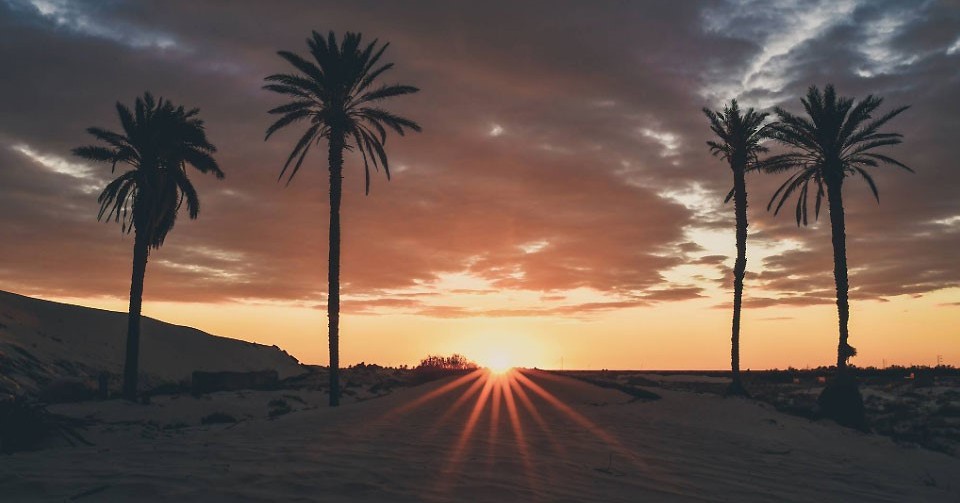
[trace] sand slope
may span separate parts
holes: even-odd
[[[529,371],[507,380],[447,380],[398,391],[389,396],[330,409],[303,410],[271,420],[251,420],[232,425],[197,426],[146,439],[121,434],[130,425],[116,424],[117,436],[98,436],[96,446],[47,450],[0,457],[0,488],[7,501],[61,500],[86,493],[79,501],[698,501],[890,501],[960,501],[960,460],[939,453],[895,445],[890,439],[784,415],[755,402],[661,389],[662,401],[646,402],[569,378]]]
[[[35,392],[44,382],[61,377],[94,377],[102,370],[118,376],[122,371],[127,319],[126,314],[45,301],[0,291],[0,391],[15,394]],[[192,370],[233,370],[237,371],[275,369],[284,377],[301,373],[303,369],[296,359],[274,346],[267,346],[211,335],[192,328],[174,325],[143,317],[142,324],[140,363],[144,387],[189,379]]]

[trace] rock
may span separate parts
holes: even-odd
[[[41,389],[38,395],[40,400],[47,403],[59,403],[76,402],[88,400],[95,398],[97,394],[95,390],[84,381],[79,379],[71,378],[60,378],[53,381]]]
[[[219,391],[227,391],[249,389],[267,390],[276,388],[278,381],[278,372],[274,370],[265,370],[261,371],[241,372],[214,372],[194,371],[192,375],[191,391],[194,395]]]

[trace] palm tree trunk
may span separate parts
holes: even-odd
[[[818,398],[818,403],[824,416],[834,419],[840,424],[865,431],[869,430],[863,400],[855,377],[848,371],[847,360],[855,353],[848,343],[848,325],[849,315],[845,236],[844,211],[842,201],[842,177],[826,177],[827,193],[830,211],[834,257],[834,270],[839,320],[839,337],[837,361],[837,377],[826,386]]]
[[[140,334],[140,323],[144,280],[149,251],[148,241],[145,236],[141,236],[140,232],[136,232],[135,236],[131,285],[128,314],[128,323],[123,385],[123,395],[125,399],[133,401],[137,400],[138,374],[138,365]]]
[[[742,167],[734,167],[734,196],[736,223],[736,240],[737,256],[734,268],[734,296],[731,343],[731,358],[732,380],[728,393],[742,395],[746,394],[741,381],[739,356],[740,336],[740,324],[743,286],[746,264],[747,216],[747,198],[745,184],[745,174]]]
[[[847,361],[852,354],[848,342],[848,327],[849,313],[848,292],[849,286],[846,259],[846,250],[844,208],[842,202],[842,176],[835,179],[827,180],[828,197],[832,234],[835,286],[836,284],[836,300],[839,322],[839,337],[837,363],[838,377],[843,377],[847,371]]]
[[[330,213],[329,236],[328,285],[328,301],[327,305],[329,326],[329,405],[333,407],[339,405],[340,392],[339,383],[339,310],[340,306],[339,291],[340,257],[340,212],[342,188],[342,173],[344,142],[344,135],[341,131],[333,130],[330,135],[328,156],[330,175]]]

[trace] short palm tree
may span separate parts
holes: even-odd
[[[838,97],[833,86],[829,84],[822,92],[815,86],[810,88],[805,98],[800,99],[808,117],[797,116],[779,108],[774,109],[779,119],[771,126],[771,137],[785,145],[794,148],[792,152],[774,156],[764,161],[766,172],[776,173],[788,171],[794,172],[776,192],[768,205],[769,210],[776,202],[775,213],[779,211],[792,194],[797,194],[796,217],[797,225],[808,223],[808,201],[811,189],[815,192],[814,218],[818,218],[823,196],[827,199],[831,223],[836,297],[839,319],[839,340],[837,356],[837,379],[825,389],[819,400],[824,414],[850,426],[864,427],[863,404],[855,378],[849,373],[847,362],[857,352],[848,342],[849,304],[844,209],[842,195],[843,182],[850,177],[863,177],[879,203],[879,196],[875,182],[867,169],[886,164],[912,172],[908,166],[885,154],[877,152],[877,148],[901,144],[902,134],[879,131],[888,122],[909,107],[903,106],[875,116],[883,100],[870,95],[858,102],[851,98]]]
[[[388,98],[418,92],[416,87],[396,84],[375,86],[376,80],[393,67],[392,63],[382,63],[381,58],[389,44],[378,45],[377,39],[363,46],[360,33],[347,33],[339,43],[333,31],[326,37],[314,32],[307,41],[312,61],[287,51],[278,51],[279,55],[296,69],[294,73],[269,75],[265,89],[290,97],[292,101],[268,111],[281,117],[266,130],[266,139],[281,128],[306,120],[306,129],[285,162],[280,178],[291,168],[288,183],[296,175],[312,145],[327,139],[330,193],[328,284],[329,354],[330,362],[329,381],[331,406],[339,405],[339,282],[340,258],[340,216],[343,158],[344,150],[356,149],[362,156],[367,194],[370,186],[370,163],[376,169],[382,167],[388,179],[390,175],[387,155],[384,147],[388,128],[403,136],[406,130],[421,131],[417,123],[380,108],[381,102]]]
[[[748,395],[742,383],[739,364],[740,329],[743,283],[746,265],[747,215],[747,195],[745,181],[745,173],[758,167],[758,155],[768,150],[761,143],[765,136],[765,129],[763,123],[768,114],[756,112],[752,107],[742,112],[736,100],[732,100],[722,111],[712,111],[704,107],[703,111],[710,121],[710,127],[720,140],[706,142],[712,154],[728,162],[733,175],[733,188],[724,202],[734,199],[737,256],[734,268],[734,294],[731,345],[731,358],[732,380],[726,394],[744,396]]]
[[[225,176],[212,156],[216,149],[207,139],[203,123],[198,117],[199,109],[187,110],[161,98],[156,101],[149,92],[136,99],[133,111],[118,102],[116,106],[122,128],[122,134],[91,126],[87,131],[106,145],[86,146],[73,149],[73,154],[89,160],[110,163],[114,172],[120,163],[131,167],[108,184],[98,198],[100,205],[98,219],[120,222],[124,233],[134,232],[133,269],[129,303],[127,336],[123,383],[123,396],[135,401],[137,392],[140,321],[144,278],[150,248],[158,249],[174,225],[180,207],[185,201],[190,219],[198,218],[199,200],[196,190],[187,176],[186,166],[190,165],[203,173],[213,173],[220,180]]]

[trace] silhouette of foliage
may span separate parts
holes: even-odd
[[[729,394],[746,396],[747,392],[743,386],[739,366],[739,344],[743,283],[746,265],[747,213],[747,196],[745,180],[745,172],[757,169],[759,164],[758,155],[768,150],[760,143],[765,137],[767,129],[762,126],[768,114],[756,112],[752,107],[742,113],[736,100],[732,100],[722,111],[714,112],[704,107],[703,111],[709,120],[711,129],[721,141],[706,141],[712,154],[728,162],[734,177],[733,188],[727,196],[725,202],[733,198],[735,203],[736,239],[737,256],[734,269],[734,294],[731,345],[731,358],[732,380],[728,390]]]
[[[159,248],[173,227],[180,207],[185,201],[190,219],[198,218],[199,210],[199,199],[195,188],[187,176],[185,166],[189,164],[202,173],[213,173],[219,180],[225,177],[212,155],[217,149],[208,142],[202,120],[196,117],[200,109],[185,110],[162,98],[156,101],[149,92],[136,99],[133,112],[119,101],[116,106],[123,130],[122,134],[96,127],[87,128],[87,132],[108,146],[87,146],[75,148],[72,153],[89,160],[110,163],[112,172],[116,171],[118,164],[128,164],[131,168],[109,183],[98,198],[101,206],[98,218],[120,222],[123,232],[135,230],[146,239],[150,247]]]
[[[379,107],[382,100],[418,92],[416,87],[399,84],[377,85],[378,79],[394,67],[393,63],[383,63],[381,59],[389,44],[378,44],[378,39],[363,46],[361,33],[347,33],[339,42],[332,31],[325,37],[314,31],[307,41],[312,61],[289,51],[279,51],[278,55],[294,67],[295,72],[274,74],[267,77],[264,89],[289,97],[292,101],[272,109],[268,113],[281,116],[266,129],[265,140],[284,127],[306,122],[306,129],[287,158],[278,178],[282,179],[289,169],[288,184],[298,172],[311,147],[326,138],[328,146],[328,165],[330,176],[330,209],[328,283],[328,304],[330,359],[330,406],[339,405],[339,279],[340,257],[340,209],[342,186],[343,150],[357,150],[361,155],[364,167],[365,193],[370,194],[370,164],[378,171],[381,167],[389,180],[390,174],[385,146],[388,129],[404,136],[406,130],[421,131],[420,125],[410,120]]]
[[[848,342],[849,305],[848,300],[849,285],[846,258],[845,218],[842,197],[843,182],[848,178],[860,176],[864,179],[879,203],[879,195],[875,182],[867,169],[887,165],[911,171],[909,167],[888,155],[876,152],[876,148],[901,144],[902,134],[880,131],[883,126],[909,107],[902,106],[880,115],[875,115],[883,102],[882,98],[870,95],[858,102],[852,98],[838,97],[833,86],[829,84],[822,92],[815,86],[810,87],[806,96],[801,99],[807,117],[795,115],[779,107],[774,108],[779,120],[770,125],[771,137],[783,144],[792,147],[793,151],[765,159],[763,169],[769,173],[793,172],[774,194],[768,206],[768,210],[777,202],[774,212],[778,213],[790,196],[798,194],[795,215],[798,226],[808,224],[808,200],[811,187],[815,192],[814,218],[818,218],[823,197],[827,198],[830,215],[834,261],[834,272],[839,320],[839,338],[837,364],[838,375],[832,386],[824,390],[820,403],[825,413],[843,423],[858,427],[865,423],[862,419],[863,404],[854,379],[847,375],[847,360],[857,352]]]
[[[458,375],[473,371],[479,368],[479,366],[462,355],[454,354],[449,356],[429,355],[420,361],[419,365],[413,368],[411,384],[417,385],[453,375]]]
[[[200,206],[198,194],[187,175],[186,166],[190,165],[202,173],[213,173],[219,180],[225,176],[212,156],[216,149],[207,139],[203,121],[198,118],[199,110],[175,106],[162,98],[157,100],[148,92],[135,100],[133,110],[118,102],[116,107],[122,129],[120,133],[97,127],[87,128],[88,132],[103,144],[74,148],[73,153],[81,158],[110,164],[115,173],[119,164],[131,167],[108,184],[98,198],[100,205],[98,219],[121,223],[122,233],[135,232],[134,251],[123,389],[124,396],[132,400],[136,398],[137,386],[140,320],[144,274],[150,249],[160,247],[174,226],[179,209],[185,202],[190,219],[198,218]]]
[[[477,364],[464,356],[459,354],[453,354],[447,357],[435,355],[429,355],[420,361],[416,369],[434,369],[457,370],[470,370],[479,368]]]

